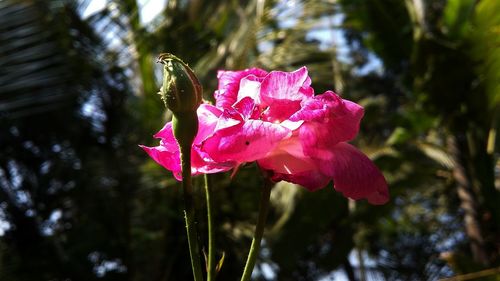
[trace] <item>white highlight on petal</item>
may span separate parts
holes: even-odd
[[[252,98],[255,102],[256,104],[260,104],[260,93],[261,83],[257,81],[252,81],[245,77],[240,82],[240,88],[238,93],[237,100],[238,101],[244,98],[244,97],[248,97]]]

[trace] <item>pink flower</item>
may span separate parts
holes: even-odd
[[[197,111],[200,122],[198,134],[194,142],[192,152],[192,174],[226,171],[242,163],[257,161],[259,166],[270,173],[273,181],[283,180],[299,184],[312,191],[323,188],[332,180],[336,190],[353,199],[366,199],[373,204],[385,204],[389,198],[386,181],[381,172],[365,155],[347,142],[353,139],[357,134],[364,109],[355,103],[342,99],[331,91],[315,96],[306,67],[303,67],[293,72],[274,71],[269,73],[257,68],[240,71],[222,71],[218,72],[219,86],[215,94],[216,106],[202,105]],[[173,137],[170,122],[154,137],[161,138],[160,146],[151,148],[142,146],[153,159],[180,178],[180,168],[178,147]]]
[[[219,88],[216,92],[217,106],[224,110],[212,135],[203,141],[201,148],[216,161],[229,161],[239,163],[256,161],[261,168],[270,172],[274,181],[283,180],[299,184],[312,191],[324,187],[333,179],[335,189],[350,198],[357,199],[366,198],[371,204],[382,204],[387,202],[389,197],[386,181],[383,175],[368,157],[348,143],[357,135],[360,121],[363,116],[363,108],[355,103],[342,99],[330,90],[315,97],[307,71],[305,67],[292,72],[275,71],[268,73],[257,68],[240,71],[219,71]]]

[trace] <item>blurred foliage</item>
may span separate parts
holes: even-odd
[[[180,186],[170,174],[143,154],[136,144],[154,144],[152,136],[169,117],[157,95],[161,70],[153,61],[159,52],[175,53],[194,68],[205,88],[205,99],[213,99],[217,69],[239,69],[256,66],[268,69],[292,70],[307,65],[317,94],[331,88],[366,107],[357,145],[383,169],[390,185],[392,200],[388,205],[376,207],[346,200],[330,187],[311,193],[295,185],[280,183],[274,188],[268,229],[255,275],[255,280],[319,280],[340,269],[351,280],[430,280],[500,266],[500,187],[497,131],[500,105],[500,2],[495,0],[470,1],[466,0],[351,0],[271,1],[169,0],[156,19],[146,24],[141,21],[141,1],[3,0],[0,9],[0,280],[190,280],[191,272],[184,229]],[[217,280],[233,280],[241,273],[255,223],[261,180],[256,165],[246,165],[233,177],[227,174],[213,174],[217,255],[226,257]],[[207,245],[202,179],[196,178],[200,241]],[[102,9],[83,18],[84,11],[95,2],[106,3]],[[494,276],[483,280],[500,280]]]

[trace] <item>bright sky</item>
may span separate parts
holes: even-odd
[[[137,0],[140,7],[140,17],[142,24],[146,24],[153,20],[163,9],[165,5],[167,0]],[[102,10],[106,5],[109,5],[109,1],[103,0],[95,0],[90,2],[89,6],[87,8],[83,13],[83,17],[85,18],[93,14],[98,11]]]

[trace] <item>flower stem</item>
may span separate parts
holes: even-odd
[[[261,194],[258,220],[257,222],[254,235],[249,253],[248,255],[246,264],[242,276],[241,281],[249,281],[256,262],[257,257],[259,253],[260,248],[260,244],[263,236],[265,224],[269,208],[270,199],[270,195],[273,184],[266,178]]]
[[[187,235],[189,247],[192,268],[195,281],[202,281],[203,277],[198,244],[198,237],[195,222],[195,212],[191,176],[191,147],[180,146],[182,174],[182,184],[183,188],[185,209],[184,211]]]
[[[208,251],[207,274],[207,281],[211,281],[215,280],[215,247],[214,232],[212,216],[212,201],[211,196],[212,188],[212,184],[209,174],[204,174],[205,186],[206,201],[207,209],[208,231]]]

